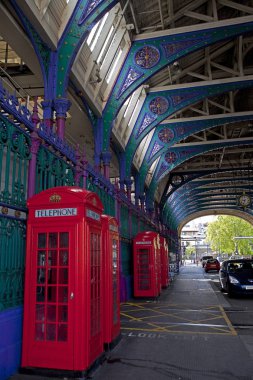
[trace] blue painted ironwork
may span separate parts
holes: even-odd
[[[241,24],[233,25],[233,20],[230,25],[223,25],[222,20],[219,27],[207,29],[207,25],[203,25],[203,28],[193,32],[185,32],[166,35],[156,38],[141,39],[133,41],[129,52],[112,91],[103,113],[104,124],[103,129],[103,139],[101,149],[103,151],[108,151],[111,132],[113,126],[113,122],[117,115],[122,105],[126,100],[138,87],[146,82],[148,78],[152,76],[160,70],[184,56],[204,47],[206,47],[216,42],[220,41],[240,35],[252,30],[253,26],[252,22],[245,22],[245,18]],[[157,49],[161,57],[157,61],[156,65],[147,70],[144,65],[151,65],[150,60],[155,62],[157,58],[150,57],[149,53],[146,59],[144,53],[148,46]],[[143,54],[142,62],[143,67],[137,66],[135,59],[136,55],[140,50]],[[138,74],[129,82],[129,74],[130,70],[138,70]],[[172,104],[176,104],[183,101],[178,93],[172,100]],[[190,94],[183,94],[185,103],[186,97]]]
[[[253,85],[252,75],[243,80],[237,79],[215,81],[211,84],[207,84],[199,82],[194,86],[194,88],[186,86],[171,90],[169,88],[165,90],[160,90],[156,92],[152,92],[148,93],[144,102],[141,110],[137,119],[131,135],[129,139],[125,150],[126,160],[126,164],[125,173],[126,177],[130,177],[133,158],[138,146],[147,134],[160,123],[169,116],[170,116],[189,105],[208,97],[231,91],[249,87]],[[155,119],[146,124],[144,129],[143,120],[146,116],[151,102],[159,98],[167,98],[169,106],[166,112],[157,114]],[[181,128],[182,129],[177,131],[181,134],[181,139],[187,132]],[[173,98],[178,98],[177,103],[172,107]],[[190,98],[188,95],[190,91]]]

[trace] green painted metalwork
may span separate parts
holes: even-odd
[[[0,310],[19,305],[23,303],[23,291],[24,265],[26,234],[26,224],[24,220],[19,220],[1,215],[0,218],[0,244],[1,248],[0,261]],[[6,207],[4,212],[7,212]]]
[[[37,158],[36,177],[36,187],[35,192],[38,193],[49,188],[57,186],[71,186],[75,185],[74,176],[74,167],[70,164],[66,162],[63,158],[58,157],[53,153],[44,147],[40,147]]]
[[[8,120],[1,116],[0,117],[0,191],[0,202],[22,207],[26,207],[27,177],[28,168],[30,157],[30,145],[29,136],[17,128]]]
[[[122,241],[121,242],[121,266],[123,275],[128,276],[128,275],[132,275],[133,261],[132,256],[133,258],[132,249],[132,245],[130,242]]]
[[[91,191],[97,194],[102,202],[104,207],[104,209],[103,213],[107,215],[114,216],[115,218],[115,201],[112,195],[107,192],[105,188],[99,186],[95,183],[93,182],[91,178],[87,178],[87,190]]]
[[[137,236],[138,230],[138,216],[132,213],[131,218],[132,234],[133,238],[136,234]]]
[[[120,234],[122,237],[130,239],[131,238],[129,228],[129,210],[127,206],[123,205],[121,205],[120,214],[121,226],[120,230]]]

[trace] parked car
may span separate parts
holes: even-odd
[[[213,259],[213,256],[209,255],[205,255],[207,256],[203,256],[201,259],[202,265],[203,268],[205,264],[208,259]]]
[[[206,273],[212,270],[215,270],[219,272],[220,268],[220,262],[216,259],[210,259],[206,260],[206,262],[204,266],[204,269]]]
[[[245,259],[238,259],[234,260],[228,260],[223,262],[219,274],[219,278],[222,291],[228,292],[228,295],[231,296],[238,294],[249,294],[253,295],[253,260]]]

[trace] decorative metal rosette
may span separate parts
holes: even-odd
[[[158,49],[156,47],[150,46],[144,46],[137,51],[135,55],[135,63],[140,67],[147,69],[154,67],[159,61],[160,57],[160,53]]]
[[[174,138],[174,134],[173,130],[172,130],[169,128],[165,128],[161,130],[158,134],[158,138],[164,143],[168,143]]]
[[[177,155],[176,153],[172,151],[173,152],[170,152],[166,153],[165,158],[166,162],[170,164],[174,163],[177,159]]]
[[[149,108],[152,113],[160,115],[165,113],[168,109],[169,108],[169,104],[168,100],[164,97],[157,97],[150,102],[149,107]]]

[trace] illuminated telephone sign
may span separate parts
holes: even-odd
[[[77,187],[57,187],[41,192],[28,200],[27,245],[26,262],[23,337],[22,362],[22,367],[45,368],[56,370],[74,371],[81,376],[103,353],[102,288],[102,237],[101,217],[103,206],[99,198],[96,194]]]

